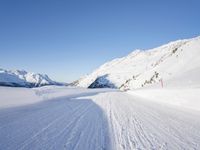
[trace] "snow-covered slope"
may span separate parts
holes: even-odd
[[[11,86],[28,87],[36,87],[46,85],[53,85],[58,83],[50,79],[47,75],[43,74],[39,74],[27,72],[23,70],[17,70],[11,71],[13,70],[8,70],[0,69],[0,85],[7,86]]]
[[[178,92],[181,96],[177,96],[177,91],[171,91],[164,89],[160,89],[159,94],[150,90],[139,89],[129,94],[118,90],[106,89],[95,89],[75,88],[52,86],[45,86],[47,87],[31,88],[0,87],[0,149],[3,150],[77,150],[200,150],[200,109],[199,96],[200,90]],[[174,105],[173,100],[181,103]],[[146,95],[146,97],[140,97],[140,95]],[[157,99],[154,101],[150,99],[155,98]],[[180,102],[181,99],[185,101]]]
[[[146,50],[136,50],[127,56],[122,58],[115,59],[111,61],[106,63],[92,73],[78,81],[77,85],[81,87],[111,87],[111,88],[115,87],[119,88],[123,90],[133,89],[150,86],[165,86],[172,87],[176,86],[181,87],[185,86],[188,87],[200,87],[200,37],[184,40],[180,40],[173,42],[167,44],[154,49]]]

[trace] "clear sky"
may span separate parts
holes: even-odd
[[[62,81],[69,82],[76,79],[85,74],[89,73],[102,64],[107,61],[117,57],[121,57],[126,55],[136,48],[145,49],[152,48],[174,40],[194,37],[200,35],[200,0],[89,0],[13,0],[0,0],[0,67],[6,69],[24,69],[28,71],[48,74],[52,78],[58,81]]]

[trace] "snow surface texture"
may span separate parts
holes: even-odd
[[[115,59],[111,61],[106,63],[92,73],[87,76],[82,78],[74,83],[78,86],[83,87],[89,87],[92,85],[96,85],[96,88],[101,87],[108,87],[112,84],[112,88],[118,87],[122,90],[131,90],[149,86],[154,85],[161,86],[162,82],[164,87],[172,87],[176,86],[183,87],[200,87],[200,37],[186,40],[180,40],[164,45],[160,47],[148,50],[136,50],[127,56],[122,58]],[[109,84],[106,86],[105,83]],[[100,78],[102,80],[97,80]]]
[[[50,85],[59,84],[54,81],[51,80],[47,75],[43,74],[38,74],[27,72],[23,70],[14,70],[16,71],[0,69],[0,85],[7,86],[27,87],[36,87],[46,85]]]
[[[200,149],[200,111],[196,111],[196,107],[192,104],[188,109],[184,102],[179,105],[173,105],[167,102],[168,90],[162,89],[164,93],[160,93],[160,97],[149,89],[145,89],[137,90],[137,92],[128,94],[117,90],[105,89],[83,89],[64,87],[49,86],[45,87],[29,89],[25,88],[0,87],[0,149],[5,150],[13,150],[18,149],[22,150],[41,149],[55,150],[59,149],[74,150],[158,150]],[[189,102],[187,104],[197,102],[200,97],[199,90],[192,93],[198,95],[197,100],[190,101],[191,97],[190,93],[186,93],[181,97]],[[159,98],[155,101],[140,96],[146,93],[151,93],[151,97]],[[159,100],[163,98],[167,101],[164,102]],[[174,92],[174,97],[176,96]]]

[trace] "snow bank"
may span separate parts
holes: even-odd
[[[94,89],[96,90],[90,89],[80,88],[61,86],[47,86],[36,88],[28,88],[12,87],[8,87],[0,86],[0,108],[4,108],[18,106],[24,105],[31,104],[47,100],[54,100],[60,98],[71,98],[75,97],[88,95],[97,93],[98,92],[110,91],[109,90],[111,89]]]
[[[146,100],[154,101],[159,103],[163,103],[177,106],[187,108],[196,110],[200,111],[200,88],[188,88],[190,89],[184,88],[149,88],[147,89],[140,89],[132,91],[128,91],[127,93],[135,96],[143,98]]]
[[[23,88],[7,87],[1,87],[0,85],[0,108],[11,107],[22,105],[30,104],[38,102],[42,100],[41,97],[37,96],[34,90],[27,88]]]

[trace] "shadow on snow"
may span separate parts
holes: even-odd
[[[87,95],[80,94],[82,95],[75,95],[69,98],[65,97],[55,100],[51,100],[45,101],[35,104],[11,108],[3,109],[0,110],[0,149],[64,149],[79,149],[83,150],[104,149],[111,149],[110,143],[109,130],[108,123],[104,113],[101,108],[90,99],[74,99],[77,97]],[[89,96],[97,94],[98,92],[90,94],[86,94]]]

